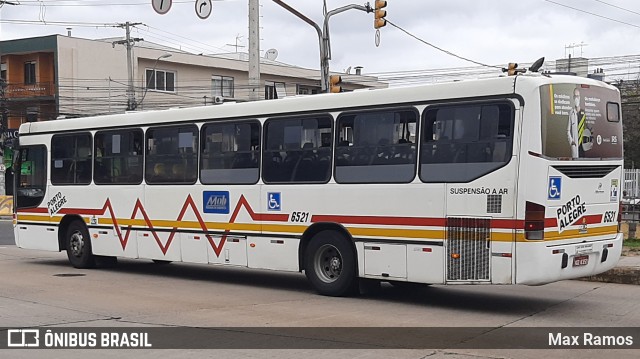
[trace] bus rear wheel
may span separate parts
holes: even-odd
[[[78,268],[93,268],[95,265],[95,258],[92,253],[89,234],[85,225],[79,221],[73,221],[68,227],[66,235],[66,249],[68,258],[73,267]]]
[[[355,254],[347,237],[337,231],[329,230],[318,232],[311,240],[306,249],[305,256],[305,273],[308,279],[317,291],[322,295],[335,296],[345,296],[355,293],[357,286],[356,265]]]

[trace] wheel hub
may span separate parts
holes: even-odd
[[[334,271],[339,271],[341,268],[341,261],[339,257],[333,257],[331,260],[331,270]]]
[[[77,257],[80,257],[82,254],[84,246],[84,239],[81,233],[77,232],[74,232],[71,236],[70,242],[71,250],[72,254]]]
[[[315,272],[322,281],[326,283],[331,283],[336,281],[340,277],[342,269],[342,257],[340,252],[334,245],[326,244],[317,251],[314,260],[314,264]]]

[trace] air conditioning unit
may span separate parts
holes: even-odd
[[[214,96],[213,99],[213,103],[216,104],[222,104],[224,102],[224,98],[221,96]]]

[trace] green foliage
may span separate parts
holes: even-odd
[[[640,239],[634,238],[632,239],[628,239],[623,242],[623,246],[625,247],[634,248],[640,248]]]

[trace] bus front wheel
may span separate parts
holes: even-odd
[[[334,296],[343,296],[355,293],[357,286],[356,265],[355,254],[347,237],[337,231],[329,230],[318,232],[311,240],[306,249],[305,256],[305,273],[308,279],[318,292],[323,295]]]
[[[74,268],[91,268],[95,266],[95,259],[92,253],[89,234],[84,223],[77,221],[73,221],[68,227],[66,235],[66,249],[69,261]]]

